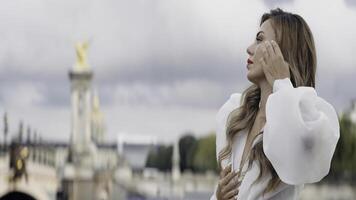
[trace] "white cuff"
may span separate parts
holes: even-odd
[[[292,88],[293,88],[293,86],[291,82],[290,78],[285,78],[283,79],[278,79],[274,81],[273,86],[273,93],[276,92],[281,89],[285,87]]]

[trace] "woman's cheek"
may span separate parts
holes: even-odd
[[[262,57],[262,55],[261,44],[257,44],[254,56],[253,57],[253,61],[256,62]]]
[[[264,73],[262,68],[261,67],[261,66],[253,64],[250,68],[247,73],[247,76],[248,80],[254,83],[255,83],[262,79],[263,77],[264,79]]]

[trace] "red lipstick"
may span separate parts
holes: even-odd
[[[253,61],[249,59],[247,59],[247,63],[249,64],[253,64]]]

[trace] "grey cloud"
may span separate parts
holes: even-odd
[[[291,3],[295,0],[263,0],[263,1],[268,7],[272,9],[273,8],[277,7],[282,3]]]
[[[117,103],[113,95],[117,87],[127,87],[128,93],[134,85],[138,83],[154,95],[159,88],[165,87],[173,90],[176,84],[190,82],[192,88],[194,88],[195,81],[204,80],[221,89],[220,95],[210,98],[206,98],[206,101],[199,106],[199,102],[193,101],[194,97],[185,99],[179,98],[167,101],[162,100],[161,104],[192,106],[216,108],[222,102],[233,92],[241,92],[248,83],[245,76],[245,71],[243,67],[235,67],[239,63],[223,62],[218,62],[214,63],[214,59],[210,57],[212,61],[204,63],[187,63],[183,66],[171,64],[154,64],[142,67],[128,67],[107,73],[99,68],[95,70],[94,82],[93,85],[100,95],[102,103],[107,105],[113,105]],[[3,88],[11,88],[19,82],[25,82],[32,83],[36,86],[41,86],[38,91],[42,93],[43,99],[41,105],[45,106],[64,107],[68,107],[70,103],[70,88],[67,70],[62,70],[60,74],[44,72],[40,73],[36,72],[31,73],[19,71],[8,70],[0,74],[0,83]],[[320,95],[332,103],[339,110],[345,109],[349,105],[349,100],[355,98],[355,94],[351,90],[356,72],[351,66],[347,73],[342,71],[338,72],[329,71],[327,66],[322,66],[318,71],[318,81],[317,89]],[[136,105],[151,105],[147,96],[140,95],[142,96],[136,101]],[[205,90],[206,97],[210,96],[209,90]],[[176,91],[171,91],[170,95],[174,96]],[[2,91],[0,98],[4,99],[4,94]],[[132,91],[133,95],[135,96],[135,91]],[[136,93],[137,97],[141,94]]]
[[[69,106],[69,82],[68,77],[65,70],[63,74],[56,74],[48,73],[48,71],[41,72],[36,72],[20,71],[8,69],[4,71],[0,74],[0,99],[4,100],[4,99],[8,98],[4,92],[6,90],[16,90],[17,86],[23,84],[29,85],[37,89],[37,91],[42,95],[42,100],[36,104],[38,104],[45,107],[50,106],[58,107]]]
[[[356,70],[356,64],[354,64],[353,70],[347,70],[338,72],[334,72],[320,71],[319,69],[319,75],[317,79],[317,91],[320,96],[324,98],[329,102],[335,107],[337,111],[341,112],[345,111],[350,108],[351,100],[356,98],[356,93],[354,88],[355,84]]]
[[[201,71],[197,71],[189,75],[189,71],[195,71],[188,68],[183,71],[177,72],[180,68],[170,65],[161,66],[155,65],[151,68],[145,67],[144,70],[137,70],[130,72],[124,72],[122,71],[113,73],[109,76],[102,76],[94,71],[93,89],[97,90],[101,98],[102,103],[108,105],[116,104],[114,96],[117,87],[121,88],[126,87],[128,93],[132,92],[132,95],[140,97],[140,99],[136,101],[135,105],[151,105],[149,97],[156,95],[159,89],[166,88],[171,96],[181,95],[180,98],[170,98],[167,100],[162,99],[160,103],[168,105],[178,105],[202,107],[216,107],[220,103],[219,99],[222,100],[235,88],[243,83],[244,75],[237,73],[239,71],[231,67],[229,76],[227,70],[222,67],[207,67],[196,65]],[[61,108],[70,106],[70,83],[67,75],[67,71],[63,70],[61,74],[31,73],[16,72],[9,70],[0,74],[0,83],[2,91],[9,90],[16,90],[16,85],[23,83],[32,84],[42,96],[42,100],[38,103],[46,108],[48,106]],[[193,100],[198,97],[184,95],[185,90],[179,90],[180,84],[187,88],[186,83],[189,83],[191,88],[205,91],[205,93],[200,93],[200,96],[205,94],[206,100],[200,104]],[[138,83],[148,93],[153,93],[149,96],[143,96],[135,90],[129,91]],[[211,94],[209,91],[209,86],[215,87],[213,97],[208,98]],[[0,97],[3,100],[11,97],[6,97],[7,93],[1,92]],[[210,84],[204,85],[197,85],[200,80]],[[216,87],[220,88],[219,95],[217,95]],[[218,74],[223,75],[219,78]]]
[[[354,9],[356,5],[356,0],[345,0],[345,3],[348,5],[353,7]]]
[[[3,28],[0,34],[0,102],[9,102],[15,95],[6,96],[11,88],[29,89],[34,93],[31,101],[18,101],[24,103],[36,102],[31,112],[43,113],[38,118],[38,126],[48,113],[62,112],[63,119],[69,115],[70,98],[68,71],[75,61],[74,42],[88,38],[90,42],[88,57],[91,66],[95,73],[94,86],[98,91],[103,106],[109,111],[114,107],[131,103],[152,108],[149,113],[154,112],[158,102],[168,107],[180,106],[192,113],[192,107],[197,108],[197,113],[207,109],[212,113],[226,100],[231,93],[241,91],[249,84],[245,77],[246,73],[245,66],[247,56],[245,49],[253,39],[261,14],[281,4],[293,9],[292,0],[268,0],[243,4],[235,0],[225,1],[169,1],[165,0],[151,1],[132,0],[68,1],[25,3],[14,0],[3,2],[0,8],[1,17],[0,24]],[[323,66],[318,69],[319,77],[317,91],[340,111],[348,106],[349,100],[356,97],[352,87],[356,73],[354,60],[349,55],[353,47],[350,42],[354,41],[351,28],[349,35],[339,34],[344,27],[352,27],[347,23],[337,23],[341,20],[330,16],[328,22],[322,22],[327,14],[322,12],[317,16],[312,8],[302,9],[305,3],[301,1],[295,1],[298,11],[310,21],[316,39],[322,44],[320,60],[324,63],[337,63],[339,67],[331,66]],[[122,111],[118,109],[111,115],[115,117],[120,114],[123,121],[136,127],[136,114],[129,109]],[[124,121],[130,113],[134,122]],[[116,119],[107,119],[113,128]],[[347,5],[355,5],[354,1],[346,0]],[[308,5],[319,6],[318,2],[314,3],[308,2]],[[200,127],[206,127],[206,121],[202,121]],[[332,43],[331,39],[337,38],[337,43]],[[186,114],[181,113],[177,120]],[[47,126],[47,131],[54,130]],[[21,87],[26,83],[29,87]],[[153,121],[147,121],[148,126]],[[119,130],[119,126],[112,131]],[[61,120],[59,115],[57,121]]]

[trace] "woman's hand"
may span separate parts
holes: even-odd
[[[238,187],[241,184],[237,182],[237,173],[233,171],[231,171],[231,164],[224,169],[222,171],[220,174],[220,178],[217,189],[216,196],[217,200],[233,200],[236,198],[234,198],[238,193],[239,192]]]
[[[259,47],[262,52],[262,56],[259,61],[261,64],[266,78],[269,84],[273,87],[273,84],[275,80],[279,79],[290,78],[289,65],[285,60],[284,61],[283,55],[278,45],[275,41],[271,40],[273,41],[267,41],[261,44],[260,45]]]

